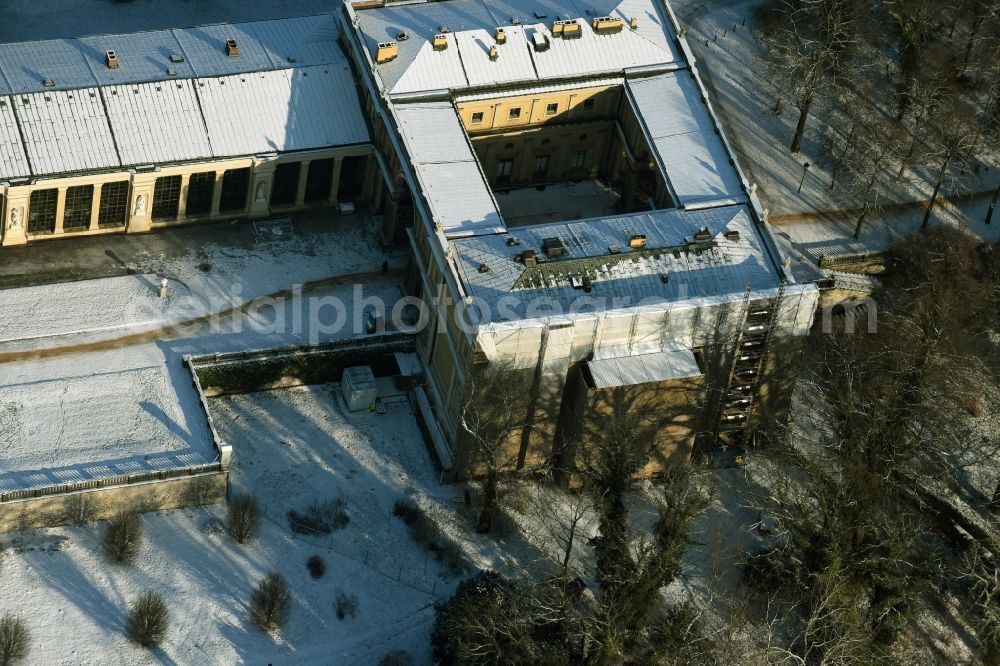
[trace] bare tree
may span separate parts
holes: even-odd
[[[227,511],[227,524],[233,536],[239,543],[243,544],[252,539],[255,535],[259,527],[261,516],[261,511],[259,503],[253,495],[248,493],[237,494],[230,500]]]
[[[141,515],[134,509],[125,509],[117,513],[109,522],[106,529],[104,541],[104,549],[106,554],[112,561],[120,563],[128,563],[134,558],[142,544],[143,528]]]
[[[169,615],[166,604],[161,595],[153,591],[145,591],[130,607],[126,629],[127,635],[140,645],[147,648],[157,646],[163,639],[167,630],[169,619]]]
[[[479,514],[478,527],[479,532],[488,532],[492,530],[495,518],[500,509],[500,486],[503,476],[517,470],[520,450],[520,439],[525,429],[530,426],[527,416],[528,407],[523,375],[517,372],[511,363],[497,363],[474,370],[466,386],[466,398],[460,416],[460,423],[475,452],[475,461],[483,475],[483,503]]]
[[[31,641],[30,632],[22,619],[11,614],[7,614],[0,618],[0,666],[6,666],[15,664],[26,658],[30,650]]]
[[[560,569],[560,574],[563,579],[567,579],[571,560],[575,546],[588,537],[583,531],[587,521],[594,512],[591,496],[585,492],[564,491],[553,484],[546,484],[538,489],[534,502],[533,513],[548,537],[557,545],[559,549],[554,558]]]
[[[860,4],[854,0],[772,0],[761,12],[765,17],[757,23],[763,27],[761,35],[766,67],[782,87],[790,93],[799,113],[790,149],[794,154],[799,152],[807,121],[815,102],[837,84],[840,78],[849,70],[858,45],[857,22],[863,13]]]
[[[850,191],[860,205],[860,210],[855,225],[854,238],[859,238],[864,224],[870,214],[879,210],[887,189],[891,187],[891,174],[889,170],[895,159],[901,154],[905,139],[897,126],[885,118],[871,117],[861,122],[853,147],[847,151],[845,162],[851,175]]]
[[[254,589],[252,594],[250,620],[263,631],[268,632],[279,629],[286,623],[291,610],[292,596],[287,584],[282,576],[277,571],[272,571],[265,576]]]

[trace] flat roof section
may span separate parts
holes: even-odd
[[[395,105],[392,110],[424,196],[430,208],[435,224],[440,225],[447,238],[455,238],[503,232],[505,228],[493,196],[485,180],[453,105],[449,102]]]
[[[643,126],[647,139],[654,149],[658,165],[678,200],[676,204],[685,209],[740,203],[747,200],[741,180],[721,137],[718,133],[707,106],[690,71],[682,70],[645,78],[627,80],[626,89],[634,111]]]
[[[586,362],[596,389],[615,388],[701,376],[702,373],[691,350],[684,349],[593,359]]]

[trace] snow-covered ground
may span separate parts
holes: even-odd
[[[823,143],[823,135],[830,130],[818,110],[809,119],[800,155],[788,152],[798,111],[785,100],[781,115],[774,115],[775,101],[783,95],[760,62],[758,40],[753,30],[752,10],[757,0],[674,0],[670,3],[686,31],[686,36],[698,60],[697,66],[749,181],[759,184],[758,194],[770,212],[770,220],[797,243],[832,249],[853,245],[854,216],[830,215],[831,211],[843,211],[857,207],[842,187],[830,188],[833,161]],[[918,230],[924,212],[920,207],[893,207],[901,203],[926,200],[931,192],[925,181],[933,168],[918,170],[919,179],[907,179],[885,197],[886,210],[870,217],[860,240],[867,250],[885,249],[891,242]],[[1000,239],[1000,223],[987,228],[983,223],[989,197],[980,197],[937,206],[934,215],[934,222],[959,225],[986,239]],[[988,156],[979,175],[970,175],[962,193],[992,192],[1000,181],[1000,156]],[[945,189],[944,196],[956,194]]]

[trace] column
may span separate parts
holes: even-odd
[[[337,205],[339,202],[338,197],[339,183],[341,174],[343,159],[341,156],[334,159],[332,179],[328,201],[331,205]]]
[[[305,203],[305,198],[310,162],[309,160],[304,160],[300,162],[298,188],[295,200],[295,207],[303,207]]]
[[[94,190],[91,205],[91,211],[89,223],[89,231],[95,231],[99,229],[99,216],[101,195],[103,184],[99,183],[94,185]]]
[[[183,174],[179,192],[177,220],[183,220],[186,216],[186,208],[189,185],[190,178],[190,174]]]
[[[251,182],[249,215],[250,219],[265,217],[270,214],[270,197],[276,165],[276,156],[268,156],[255,158]]]
[[[3,228],[2,246],[23,245],[27,243],[26,227],[27,223],[27,215],[30,197],[30,186],[8,188],[6,195],[6,209],[5,216],[0,224]]]
[[[220,217],[220,212],[222,192],[222,184],[225,173],[225,171],[215,171],[215,181],[211,209],[210,213],[212,218]]]
[[[136,173],[132,175],[131,199],[128,212],[127,233],[141,233],[148,232],[151,228],[151,212],[153,195],[157,173]]]
[[[58,194],[55,218],[55,224],[54,235],[60,235],[64,233],[64,222],[65,206],[67,187],[63,186],[58,188]]]

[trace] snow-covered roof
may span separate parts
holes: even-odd
[[[393,110],[423,194],[431,210],[435,224],[440,226],[447,238],[496,233],[505,230],[496,203],[486,182],[454,108],[450,102],[397,105]]]
[[[60,40],[0,45],[0,179],[90,171],[201,159],[320,148],[368,142],[369,135],[348,61],[337,43],[338,29],[333,16],[323,15],[271,21]],[[227,39],[237,39],[240,55],[229,59],[222,47]],[[105,67],[105,51],[115,50],[119,63],[117,70]]]
[[[748,283],[756,290],[776,288],[781,282],[746,205],[738,205],[690,211],[674,209],[577,221],[519,227],[505,234],[453,240],[458,275],[477,304],[488,306],[487,319],[498,320],[494,305],[504,296],[508,314],[526,317],[539,296],[568,312],[579,297],[607,306],[615,298],[625,306],[648,302],[680,301],[692,298],[720,296],[742,292]],[[543,243],[557,237],[564,247],[563,255],[546,259]],[[514,257],[530,249],[543,261],[530,267]],[[645,236],[646,248],[630,250],[630,239],[637,235]],[[709,231],[703,240],[695,240],[695,234],[705,227]],[[585,276],[593,289],[589,292],[582,291]]]
[[[192,79],[105,87],[102,91],[108,115],[117,144],[121,165],[130,166],[175,162],[211,157],[212,151]]]
[[[198,94],[213,154],[217,157],[311,149],[361,143],[369,140],[368,130],[358,101],[350,68],[346,65],[333,64],[197,80]]]
[[[339,29],[333,15],[317,15],[256,22],[206,25],[200,27],[30,42],[0,44],[0,94],[62,90],[108,84],[140,83],[171,78],[210,77],[230,74],[283,69],[325,64],[346,63],[346,58],[338,44]],[[227,39],[235,39],[239,48],[239,56],[229,57],[224,49]],[[107,50],[114,50],[118,58],[118,69],[108,69],[105,60]],[[46,79],[51,80],[52,86],[43,85]]]
[[[3,97],[0,101],[0,176],[10,178],[27,177],[30,173],[30,169],[15,118],[12,105],[9,99]]]
[[[593,380],[594,388],[599,389],[639,385],[648,383],[695,377],[702,374],[692,351],[685,349],[598,357],[585,362]]]
[[[565,77],[620,73],[625,69],[682,62],[664,7],[653,0],[606,0],[587,4],[574,0],[448,0],[444,2],[401,3],[357,11],[357,26],[372,58],[379,43],[397,41],[398,57],[375,67],[383,88],[393,95],[444,89],[457,90],[493,85],[551,80]],[[578,39],[553,38],[552,25],[555,20],[576,20],[582,25]],[[617,33],[599,34],[590,26],[593,17],[608,16],[622,20],[625,28]],[[449,45],[440,51],[432,48],[432,39],[442,33]],[[504,28],[506,43],[496,44],[496,28]],[[548,43],[539,51],[533,44],[537,37]],[[489,60],[489,48],[497,46],[497,59]],[[637,18],[637,30],[630,30],[629,21]]]
[[[676,197],[679,207],[690,208],[741,202],[746,200],[739,175],[721,138],[690,70],[681,70],[645,78],[628,80],[626,86],[633,108],[643,127],[661,170]]]
[[[13,96],[14,107],[24,139],[25,150],[30,161],[32,173],[38,175],[104,169],[121,165],[103,104],[97,89],[61,90]]]

